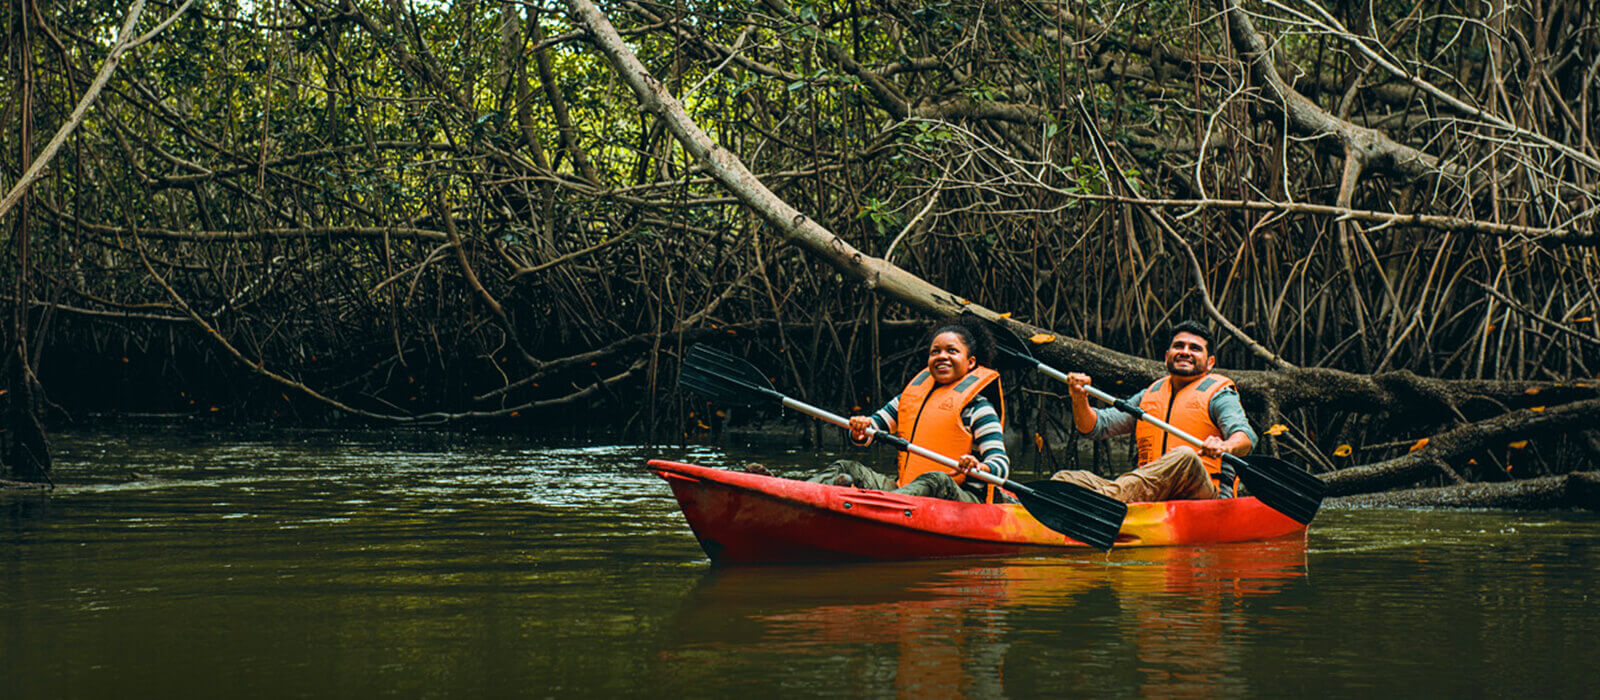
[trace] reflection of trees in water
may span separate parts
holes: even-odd
[[[672,624],[667,656],[679,681],[689,674],[748,679],[753,686],[793,688],[860,695],[890,690],[903,697],[983,696],[1097,692],[1150,695],[1209,693],[1226,688],[1229,669],[1240,666],[1242,634],[1258,613],[1242,604],[1246,599],[1275,595],[1306,576],[1304,539],[1206,547],[1117,550],[1103,557],[917,562],[818,567],[767,566],[714,569],[701,580]]]

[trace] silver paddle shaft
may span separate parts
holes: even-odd
[[[948,468],[959,471],[959,461],[933,451],[889,433],[881,433],[875,428],[869,426],[868,435],[886,435],[885,440],[891,442],[901,449],[936,462]],[[786,396],[783,396],[783,403],[785,407],[846,429],[850,427],[849,420],[844,417]],[[982,471],[969,471],[968,475],[995,486],[1004,486],[1005,480],[995,475]]]

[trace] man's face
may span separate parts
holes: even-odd
[[[1215,359],[1210,355],[1204,339],[1197,335],[1185,332],[1179,332],[1173,338],[1165,354],[1165,363],[1169,373],[1175,376],[1190,377],[1197,376],[1207,373],[1214,367]]]

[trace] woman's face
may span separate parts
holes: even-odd
[[[978,365],[976,359],[971,354],[970,349],[957,333],[945,332],[935,336],[930,347],[927,368],[937,384],[942,385],[958,381]]]

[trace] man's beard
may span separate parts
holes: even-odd
[[[1191,362],[1189,367],[1181,369],[1175,366],[1174,362],[1170,360],[1165,363],[1170,374],[1183,377],[1190,377],[1199,376],[1205,374],[1206,370],[1200,362]]]

